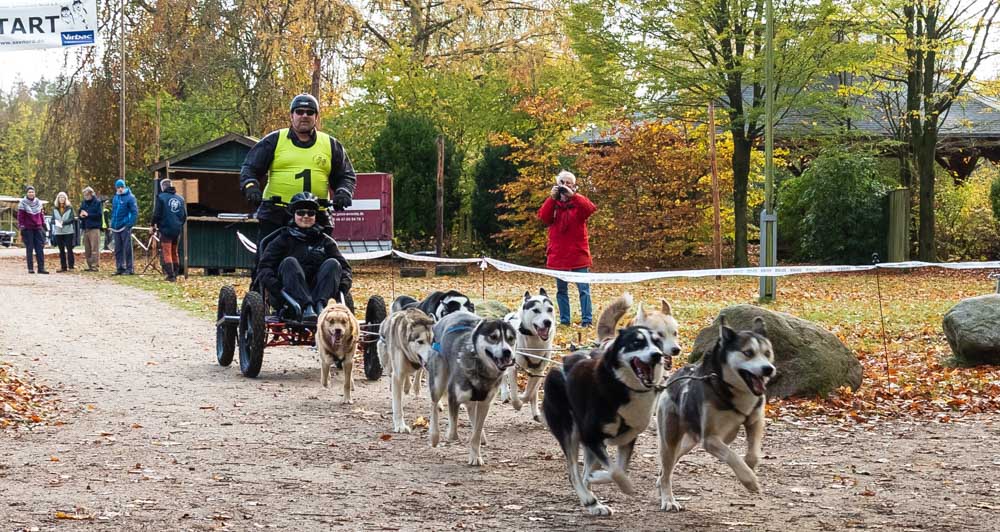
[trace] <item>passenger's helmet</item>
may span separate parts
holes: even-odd
[[[296,194],[292,197],[289,206],[290,213],[294,214],[294,211],[300,209],[308,209],[319,210],[319,204],[316,196],[310,192],[304,191]]]
[[[319,111],[319,104],[315,97],[307,93],[296,95],[291,102],[289,111],[293,113],[295,109],[301,108],[310,109],[318,113]]]

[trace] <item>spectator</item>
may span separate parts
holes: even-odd
[[[110,201],[106,199],[102,199],[102,224],[101,228],[105,237],[103,249],[105,251],[111,251],[111,245],[113,238],[110,228],[110,218],[111,214]]]
[[[55,244],[59,248],[60,266],[59,272],[67,272],[67,265],[70,270],[75,269],[74,243],[76,214],[65,192],[58,192],[52,211],[52,225],[51,230],[54,236]]]
[[[44,265],[44,256],[45,224],[42,202],[36,196],[34,187],[28,185],[25,197],[21,199],[18,205],[17,221],[25,247],[28,273],[35,273],[33,257],[33,251],[37,257],[39,274],[48,274]]]
[[[160,233],[160,242],[163,255],[164,268],[167,281],[175,282],[180,269],[178,250],[177,245],[179,237],[187,217],[185,202],[184,198],[178,194],[170,179],[165,178],[160,181],[161,191],[155,201],[153,216],[153,228]]]
[[[103,224],[102,215],[102,204],[91,187],[86,187],[83,191],[84,199],[81,203],[79,214],[84,234],[84,251],[87,264],[86,271],[98,271],[100,260],[100,235]]]
[[[114,236],[114,240],[116,264],[116,275],[134,275],[133,250],[131,239],[132,229],[137,220],[138,214],[137,202],[135,197],[127,186],[124,180],[120,179],[115,182],[116,194],[113,200],[110,228]]]
[[[548,226],[547,267],[550,269],[577,272],[588,272],[592,262],[586,220],[598,209],[589,199],[577,192],[576,177],[570,172],[563,170],[556,176],[556,185],[552,187],[550,194],[539,210],[537,215],[540,220]],[[571,315],[567,282],[557,278],[557,300],[561,324],[569,326]],[[580,298],[581,312],[581,326],[588,327],[592,325],[592,306],[589,283],[577,283]]]

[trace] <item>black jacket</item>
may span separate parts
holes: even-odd
[[[98,229],[102,228],[102,203],[95,195],[89,200],[83,200],[80,205],[80,211],[87,211],[87,217],[81,218],[82,226],[83,230]]]
[[[352,285],[351,267],[339,250],[335,240],[328,235],[321,232],[317,225],[305,230],[291,224],[280,229],[279,233],[270,241],[263,253],[257,275],[261,284],[273,294],[280,292],[281,284],[277,274],[280,263],[285,257],[295,257],[305,273],[307,281],[311,284],[323,262],[330,257],[336,259],[342,266],[340,291],[348,291]]]
[[[255,183],[259,188],[261,181],[268,173],[273,160],[280,130],[276,130],[263,137],[247,154],[240,171],[240,190],[244,191],[248,183]],[[331,151],[331,168],[328,179],[328,186],[332,196],[338,191],[347,191],[353,199],[356,184],[356,174],[351,162],[342,144],[334,137],[330,135]],[[271,204],[268,198],[263,198],[264,201],[258,209],[257,214],[258,219],[268,220],[283,224],[288,220],[287,210],[283,207]],[[316,141],[315,130],[307,142],[301,142],[290,127],[287,136],[295,146],[302,148],[311,148]],[[317,192],[316,196],[325,197],[323,193]]]
[[[187,217],[185,202],[184,198],[176,193],[175,187],[169,187],[166,191],[162,191],[156,198],[152,220],[154,225],[158,227],[161,235],[167,238],[174,239],[180,236]]]

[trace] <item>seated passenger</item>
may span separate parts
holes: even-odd
[[[335,241],[316,224],[319,205],[316,197],[307,191],[294,195],[288,209],[293,221],[275,232],[262,252],[258,272],[260,284],[269,291],[269,299],[277,306],[291,298],[300,306],[302,321],[314,321],[331,297],[339,300],[339,294],[349,292],[352,282],[351,267],[339,250]]]

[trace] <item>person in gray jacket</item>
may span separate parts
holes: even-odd
[[[55,242],[59,249],[60,263],[60,272],[67,272],[67,265],[70,270],[75,269],[74,244],[76,229],[75,223],[76,214],[65,192],[59,192],[54,203],[52,214],[52,232]]]

